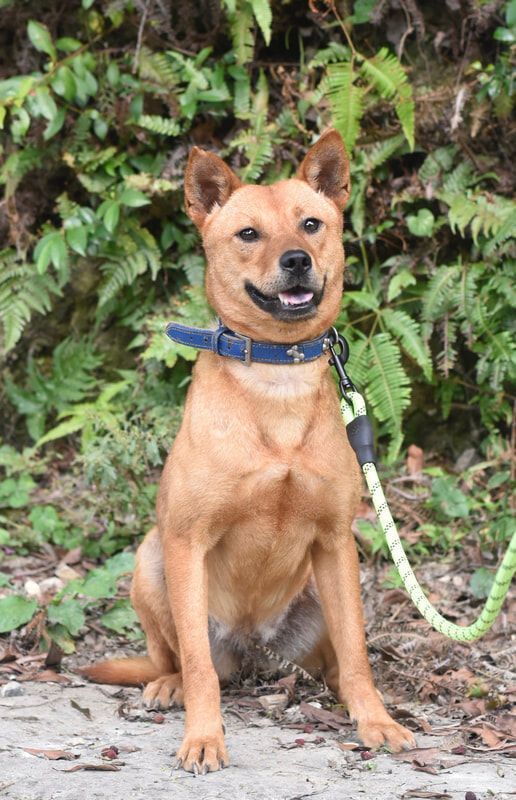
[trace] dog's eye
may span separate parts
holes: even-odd
[[[307,233],[312,234],[318,231],[321,225],[321,221],[315,218],[307,218],[303,223],[303,228]]]
[[[251,242],[256,241],[259,237],[258,232],[254,228],[250,227],[240,230],[237,235],[244,241],[247,242]]]

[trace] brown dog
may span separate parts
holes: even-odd
[[[139,546],[131,596],[146,635],[149,657],[100,663],[84,670],[88,677],[103,683],[146,684],[144,699],[148,705],[186,704],[186,729],[177,762],[194,773],[217,770],[228,763],[221,716],[219,680],[227,678],[253,643],[262,644],[310,670],[320,669],[358,724],[359,736],[369,748],[386,743],[394,750],[414,745],[413,735],[390,718],[375,688],[367,658],[360,593],[358,559],[351,526],[361,494],[361,473],[342,424],[336,390],[325,356],[306,364],[247,364],[204,351],[197,360],[182,425],[163,471],[157,507],[158,524]],[[202,235],[207,258],[206,288],[210,303],[228,328],[258,341],[293,344],[319,336],[332,325],[338,314],[343,281],[342,212],[349,196],[349,166],[341,137],[329,130],[307,154],[295,178],[267,186],[242,185],[230,168],[214,154],[193,148],[185,177],[186,208]]]

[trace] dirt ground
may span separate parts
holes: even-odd
[[[504,755],[493,753],[462,756],[449,752],[458,724],[444,721],[436,707],[418,705],[413,711],[421,721],[435,728],[433,735],[418,734],[419,749],[403,756],[409,761],[401,761],[386,752],[371,757],[362,750],[343,750],[338,744],[357,742],[350,727],[343,725],[342,730],[306,733],[281,725],[253,710],[245,712],[236,709],[230,696],[225,698],[225,721],[232,764],[227,770],[200,778],[172,769],[172,754],[181,739],[183,711],[171,710],[158,725],[154,714],[138,709],[139,691],[86,685],[75,679],[68,685],[25,682],[23,695],[3,698],[0,702],[2,721],[0,736],[0,796],[14,800],[75,800],[81,797],[125,800],[142,797],[209,800],[217,798],[280,800],[363,798],[389,800],[396,798],[467,798],[507,800],[516,794],[516,771]],[[73,760],[53,760],[26,752],[26,747],[67,751]],[[117,771],[68,771],[80,764],[117,767]],[[121,751],[113,762],[100,756],[102,749],[114,745]],[[436,774],[424,773],[425,759]],[[300,716],[295,706],[289,716],[293,721]],[[419,757],[421,766],[413,768]]]

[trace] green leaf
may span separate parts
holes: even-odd
[[[68,66],[64,65],[57,70],[55,77],[51,81],[52,90],[69,102],[74,100],[76,92],[76,84],[73,72]]]
[[[25,624],[31,620],[37,608],[37,602],[18,595],[11,595],[0,599],[0,633],[5,633],[15,629]]]
[[[377,310],[379,307],[379,302],[376,296],[367,290],[353,291],[347,290],[344,295],[344,300],[355,304],[360,308],[371,310]]]
[[[470,580],[470,588],[473,595],[479,599],[484,599],[488,597],[494,582],[495,572],[484,567],[480,567],[475,570]]]
[[[89,572],[79,592],[88,597],[97,599],[110,597],[114,595],[116,590],[116,576],[104,568],[99,568]]]
[[[469,513],[469,504],[466,496],[454,483],[453,479],[446,477],[437,477],[432,484],[432,495],[430,504],[436,507],[441,511],[443,515],[451,519],[467,517]]]
[[[44,140],[47,141],[52,138],[55,134],[59,132],[63,125],[65,120],[65,110],[62,108],[60,108],[54,117],[45,128],[43,135]]]
[[[498,27],[493,34],[493,38],[498,41],[510,44],[514,44],[516,41],[516,32],[508,28],[502,27]]]
[[[67,243],[73,251],[78,253],[83,256],[86,256],[86,251],[88,235],[88,229],[84,226],[75,226],[77,227],[68,228],[65,235]]]
[[[152,201],[142,192],[135,189],[128,188],[122,192],[119,198],[119,202],[124,205],[130,207],[139,207],[147,205]]]
[[[125,599],[120,599],[115,602],[110,610],[101,616],[100,620],[103,625],[113,631],[119,634],[123,634],[133,630],[139,625],[138,616],[131,605],[129,600]]]
[[[63,422],[52,428],[36,442],[35,447],[38,448],[47,443],[79,431],[84,426],[85,420],[74,417]]]
[[[416,285],[416,280],[412,273],[407,270],[401,270],[400,272],[395,274],[390,280],[387,295],[387,299],[389,302],[399,296],[403,289],[410,285]]]
[[[361,24],[369,22],[373,11],[377,4],[377,0],[355,0],[353,7],[353,16],[350,18],[353,25]]]
[[[40,52],[44,52],[50,56],[53,61],[56,60],[57,54],[47,27],[39,22],[30,19],[27,26],[27,32],[30,40],[34,47]]]
[[[408,215],[406,219],[408,230],[414,235],[420,237],[431,236],[435,225],[435,218],[430,210],[423,208],[424,209],[419,209],[416,215]]]
[[[76,39],[71,37],[62,37],[57,39],[55,44],[58,49],[64,52],[70,53],[75,51],[81,48],[82,43]]]
[[[54,601],[48,606],[48,619],[50,623],[56,624],[60,624],[73,636],[77,636],[85,623],[85,615],[81,606],[77,600],[73,599],[68,600]]]
[[[120,206],[118,202],[111,200],[104,214],[103,220],[106,228],[110,233],[113,233],[118,224],[120,215]]]
[[[272,20],[272,13],[269,0],[249,0],[252,7],[253,13],[267,45],[270,45]]]
[[[58,111],[57,106],[47,87],[40,87],[36,90],[35,95],[36,103],[40,114],[50,122],[54,119]]]

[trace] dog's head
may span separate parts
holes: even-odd
[[[186,210],[201,233],[207,257],[206,287],[209,302],[228,328],[256,339],[280,342],[292,342],[317,336],[332,324],[338,314],[343,282],[344,256],[342,241],[342,212],[349,196],[349,164],[341,137],[335,130],[330,130],[309,150],[295,178],[270,185],[244,185],[226,164],[215,154],[192,148],[185,176]]]

